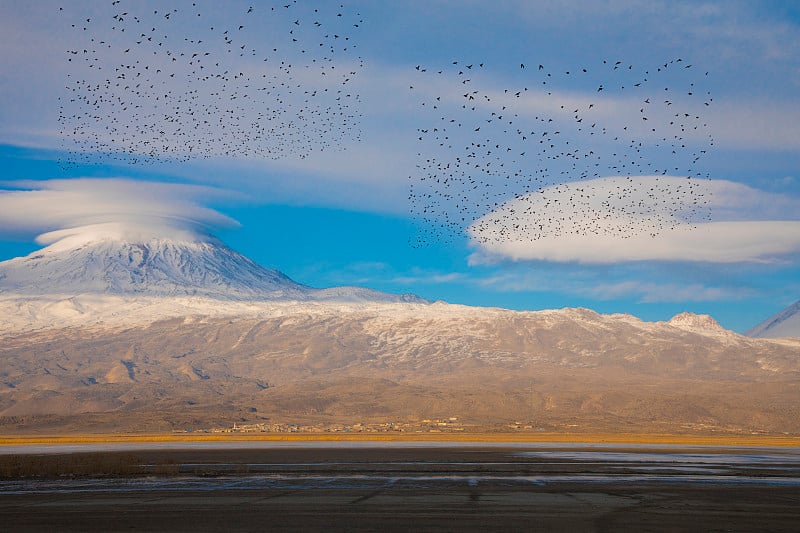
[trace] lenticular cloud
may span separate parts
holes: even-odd
[[[227,194],[220,190],[192,185],[134,181],[127,179],[102,179],[83,178],[77,179],[14,183],[15,190],[0,190],[0,231],[5,234],[38,234],[37,241],[43,244],[50,244],[65,238],[79,238],[91,240],[98,236],[111,234],[135,238],[156,237],[175,237],[194,239],[208,234],[214,228],[235,226],[236,222],[211,208],[205,207],[200,203]]]
[[[800,251],[800,201],[760,191],[744,185],[722,180],[708,181],[666,176],[625,176],[595,179],[552,186],[515,198],[474,222],[469,228],[471,243],[477,250],[470,260],[475,263],[503,260],[540,260],[561,262],[608,263],[651,260],[716,262],[720,263],[773,261],[780,256]],[[698,198],[705,198],[710,211],[708,216],[699,217],[694,205]],[[687,195],[673,194],[679,188],[687,188]],[[661,194],[664,188],[672,190],[670,195]]]

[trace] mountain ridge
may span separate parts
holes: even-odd
[[[644,322],[631,316],[603,315],[576,308],[526,312],[435,303],[429,305],[372,303],[364,305],[324,302],[228,302],[228,314],[203,314],[196,299],[170,317],[154,317],[137,296],[130,305],[113,305],[119,317],[115,327],[108,315],[91,325],[67,324],[58,319],[47,329],[13,332],[1,326],[0,429],[27,432],[40,428],[80,430],[96,420],[115,431],[145,431],[153,428],[195,430],[232,422],[373,420],[378,421],[455,417],[491,428],[523,419],[554,431],[629,431],[680,433],[694,430],[741,432],[800,433],[799,341],[753,339],[731,332],[679,327],[665,322]],[[155,310],[173,298],[156,298]],[[220,301],[209,309],[218,313]]]
[[[800,301],[798,301],[772,316],[745,332],[745,335],[757,338],[785,338],[800,337]]]
[[[351,287],[316,289],[299,284],[277,271],[266,269],[209,237],[131,238],[80,235],[59,240],[32,255],[0,263],[0,429],[6,432],[197,430],[231,423],[358,421],[418,420],[454,417],[494,430],[522,421],[554,431],[591,431],[673,433],[700,431],[800,433],[799,340],[749,338],[724,329],[709,316],[682,312],[666,322],[647,322],[628,314],[600,314],[586,307],[528,311],[463,306]]]

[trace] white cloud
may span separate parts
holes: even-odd
[[[603,283],[585,287],[578,292],[598,299],[611,300],[634,295],[643,303],[686,302],[725,301],[742,299],[751,295],[752,291],[748,289],[724,287],[711,287],[700,284],[690,284],[660,283],[633,280],[614,283]]]
[[[767,193],[744,185],[722,180],[702,181],[673,177],[636,176],[604,178],[557,185],[513,199],[473,223],[468,230],[472,244],[477,250],[470,259],[473,264],[505,260],[538,260],[597,264],[652,260],[726,263],[775,261],[782,256],[800,251],[800,200]],[[707,208],[713,214],[714,222],[703,218]]]
[[[625,273],[598,272],[584,269],[576,270],[561,268],[558,272],[546,268],[534,269],[512,270],[477,280],[470,280],[477,286],[502,292],[510,292],[567,293],[604,301],[632,298],[641,303],[692,302],[727,301],[740,300],[753,295],[753,289],[739,286],[711,285],[697,282],[684,282],[664,279],[664,273],[668,278],[671,273],[665,272],[655,280],[629,279],[617,279],[606,281],[610,276],[618,278]]]
[[[800,116],[792,83],[797,84],[797,51],[800,40],[796,27],[759,7],[743,3],[612,0],[597,3],[575,2],[552,3],[509,1],[491,5],[475,1],[469,10],[461,9],[452,23],[466,31],[475,20],[485,20],[488,27],[503,19],[509,32],[519,30],[509,20],[524,22],[526,27],[558,28],[562,50],[524,48],[519,52],[527,58],[544,57],[541,61],[572,68],[590,60],[599,62],[590,43],[601,42],[614,54],[645,69],[651,58],[667,58],[684,52],[715,67],[708,79],[714,84],[714,104],[702,111],[718,146],[742,149],[795,149],[800,147]],[[391,14],[405,10],[427,16],[432,8],[402,2],[373,11],[389,14],[369,21],[379,31],[367,32],[358,41],[367,65],[351,84],[362,95],[363,135],[361,142],[351,141],[344,151],[315,152],[305,159],[286,158],[278,162],[268,160],[222,159],[167,167],[167,173],[206,183],[216,183],[222,167],[242,189],[257,190],[274,201],[352,206],[379,211],[405,211],[408,205],[401,199],[416,162],[413,131],[427,122],[413,95],[449,93],[451,86],[440,86],[438,80],[426,85],[413,69],[413,64],[438,58],[435,49],[422,54],[413,47],[385,57],[372,57],[370,36],[396,32],[409,39],[427,42],[426,25],[398,29],[392,22],[404,20]],[[57,122],[59,97],[65,97],[66,74],[77,74],[66,62],[65,52],[81,41],[59,14],[60,2],[15,2],[0,22],[0,44],[7,53],[0,58],[0,84],[6,97],[0,108],[0,143],[48,148],[64,147]],[[541,108],[584,106],[592,101],[600,125],[617,127],[629,123],[640,107],[610,91],[601,103],[592,87],[572,87],[573,92],[555,90],[550,98],[531,96],[521,109],[535,115]],[[479,87],[489,95],[499,95],[508,85],[493,53],[504,41],[500,39],[486,52],[488,76]],[[70,16],[107,17],[110,4],[82,1],[69,3]],[[219,6],[208,2],[203,16],[229,23],[246,3]],[[261,58],[245,56],[234,63],[246,72],[265,68]],[[587,54],[569,45],[571,39],[586,39],[586,28],[599,33],[586,41]],[[120,147],[104,135],[106,120],[99,121],[95,132],[109,148]],[[272,33],[265,31],[247,44],[263,50]],[[149,116],[158,108],[152,99],[142,99],[142,113]],[[448,1],[434,15],[453,17]],[[693,142],[705,139],[691,129],[685,137]],[[717,60],[722,49],[731,49],[724,62]],[[112,57],[114,65],[125,60],[127,53]],[[308,84],[310,80],[296,73],[297,83]],[[509,34],[513,44],[526,37]],[[651,40],[637,39],[643,34],[659,36]],[[406,90],[410,82],[415,85],[416,93]],[[664,123],[662,118],[650,117],[650,122]],[[644,139],[646,132],[635,131],[636,137]],[[783,68],[788,61],[795,70]],[[105,39],[106,33],[93,35]]]
[[[702,55],[715,61],[722,59],[763,59],[784,58],[796,62],[800,42],[796,24],[778,9],[771,9],[758,3],[737,1],[729,1],[619,0],[608,0],[601,2],[589,2],[573,0],[550,3],[516,0],[504,4],[534,27],[560,26],[568,29],[589,24],[590,31],[617,32],[624,30],[650,35],[659,41],[678,47],[690,48],[695,55]]]
[[[424,284],[444,284],[461,282],[469,279],[463,273],[455,272],[446,273],[424,272],[416,271],[410,275],[400,275],[389,280],[394,283],[409,285]]]
[[[752,101],[745,103],[740,100],[734,100],[729,98],[719,99],[705,112],[704,117],[712,128],[717,146],[749,150],[763,149],[774,150],[800,150],[800,111],[796,101],[787,100],[779,101]]]
[[[231,193],[207,187],[188,185],[137,181],[126,179],[102,179],[80,178],[67,180],[33,181],[6,183],[6,187],[13,187],[17,190],[0,190],[0,234],[39,234],[37,241],[43,244],[49,244],[65,238],[88,238],[100,232],[108,232],[169,237],[180,233],[183,237],[205,235],[214,227],[229,227],[237,224],[233,219],[200,204],[213,198],[231,197]]]

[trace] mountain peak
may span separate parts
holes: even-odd
[[[669,320],[667,324],[675,327],[716,331],[723,331],[724,329],[714,318],[706,314],[697,314],[689,312],[683,312],[676,315]]]
[[[195,296],[226,300],[324,300],[370,302],[425,302],[420,298],[410,295],[399,296],[358,288],[316,289],[297,283],[281,272],[263,267],[214,238],[189,231],[167,238],[140,228],[134,231],[122,226],[103,225],[94,231],[60,231],[45,235],[43,241],[53,240],[52,244],[25,257],[16,258],[0,263],[0,294],[17,294],[27,296],[97,294],[154,296]]]
[[[310,289],[293,281],[278,271],[264,268],[214,239],[203,240],[196,238],[189,240],[148,236],[132,239],[128,236],[107,234],[86,238],[85,234],[60,239],[54,244],[27,256],[0,263],[0,291],[25,294],[81,294],[85,293],[150,295],[155,296],[204,296],[224,299],[303,298]]]

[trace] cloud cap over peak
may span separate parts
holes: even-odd
[[[215,188],[183,184],[138,181],[122,178],[98,179],[92,177],[65,180],[21,181],[3,184],[8,188],[0,191],[0,233],[7,235],[37,235],[37,243],[51,244],[65,238],[88,240],[99,238],[123,237],[136,240],[157,237],[195,239],[208,237],[211,229],[236,226],[237,222],[221,213],[201,204],[216,198],[231,196],[226,192]]]

